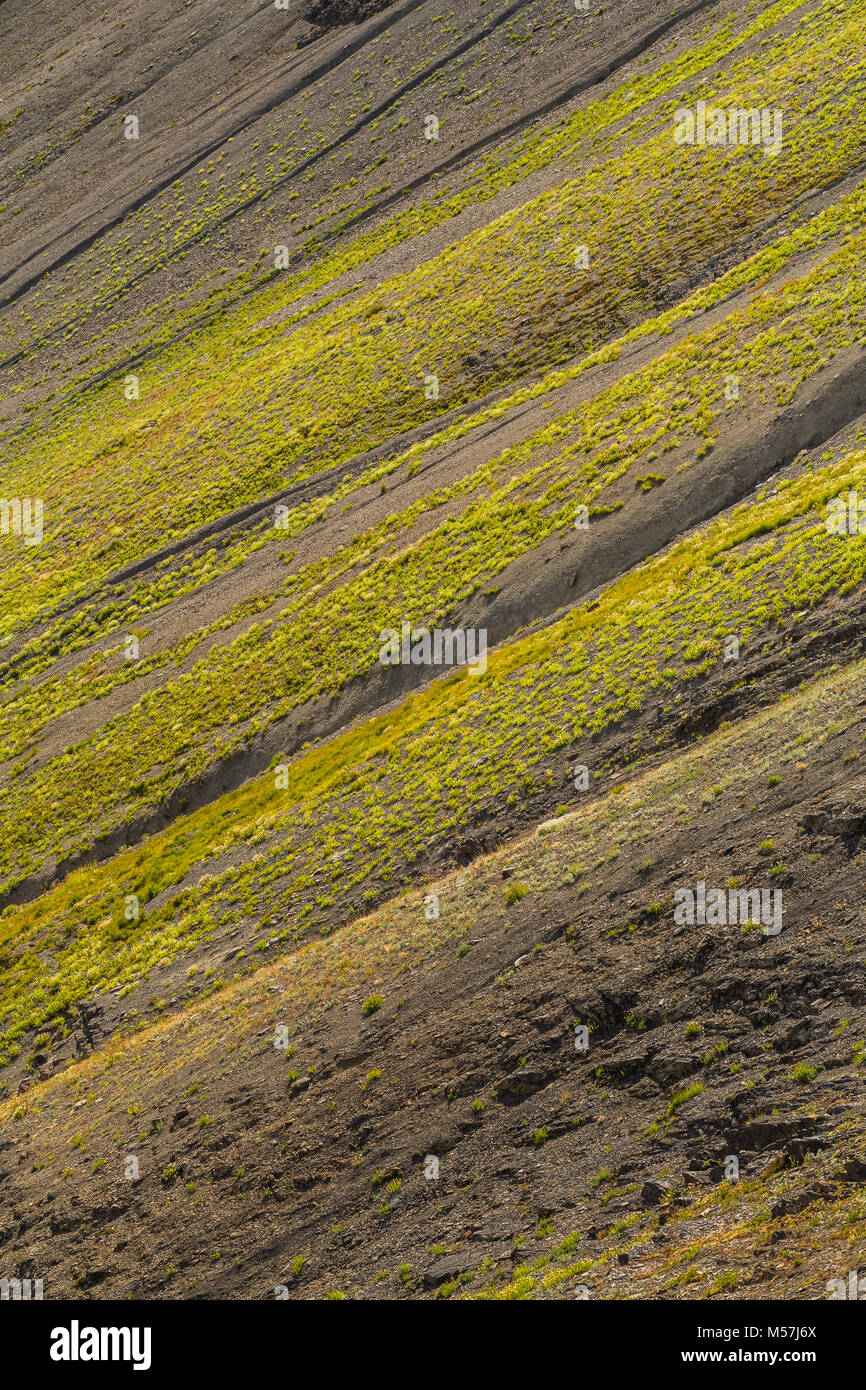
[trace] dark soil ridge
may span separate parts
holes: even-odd
[[[792,463],[800,453],[824,443],[864,413],[866,406],[866,349],[855,344],[814,377],[792,405],[778,413],[765,408],[758,419],[738,424],[734,413],[728,437],[720,437],[711,453],[648,493],[634,494],[634,480],[627,475],[623,483],[631,494],[617,513],[590,521],[591,548],[585,541],[586,532],[575,531],[564,542],[561,536],[550,537],[527,555],[520,556],[497,578],[502,590],[487,606],[473,605],[466,625],[485,623],[490,644],[500,644],[526,625],[561,615],[585,594],[606,585],[743,500],[764,481]]]

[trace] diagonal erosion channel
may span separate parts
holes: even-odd
[[[746,497],[760,482],[792,462],[801,451],[820,445],[866,411],[866,352],[859,345],[849,349],[815,377],[797,402],[775,415],[769,409],[762,420],[730,436],[701,463],[665,485],[667,493],[643,494],[589,530],[563,543],[561,535],[548,538],[554,552],[547,566],[540,561],[539,548],[519,559],[501,573],[502,591],[482,615],[466,611],[450,619],[453,626],[480,618],[492,647],[503,643],[525,626],[544,622],[666,547],[677,537]],[[350,681],[337,698],[318,697],[257,736],[248,747],[216,763],[195,782],[182,784],[157,808],[120,827],[90,849],[43,867],[0,897],[0,907],[33,900],[53,882],[85,864],[100,861],[166,827],[175,817],[210,803],[266,770],[276,754],[290,758],[303,742],[328,738],[353,723],[373,717],[387,706],[429,683],[429,671],[412,665],[391,667]]]

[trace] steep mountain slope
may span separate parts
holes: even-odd
[[[0,1267],[39,1274],[57,1297],[351,1297],[530,1296],[819,1298],[863,1256],[863,913],[857,895],[866,813],[862,781],[866,458],[866,193],[862,3],[633,5],[479,4],[447,14],[424,3],[136,7],[108,12],[85,0],[64,15],[6,0],[0,133],[3,517],[0,545],[0,1117],[9,1218],[0,1234]],[[442,671],[425,658],[382,665],[384,632],[482,631],[490,649],[479,670]],[[784,904],[777,919],[683,922],[676,907],[699,883]],[[684,108],[703,132],[721,109],[715,144],[682,139]]]

